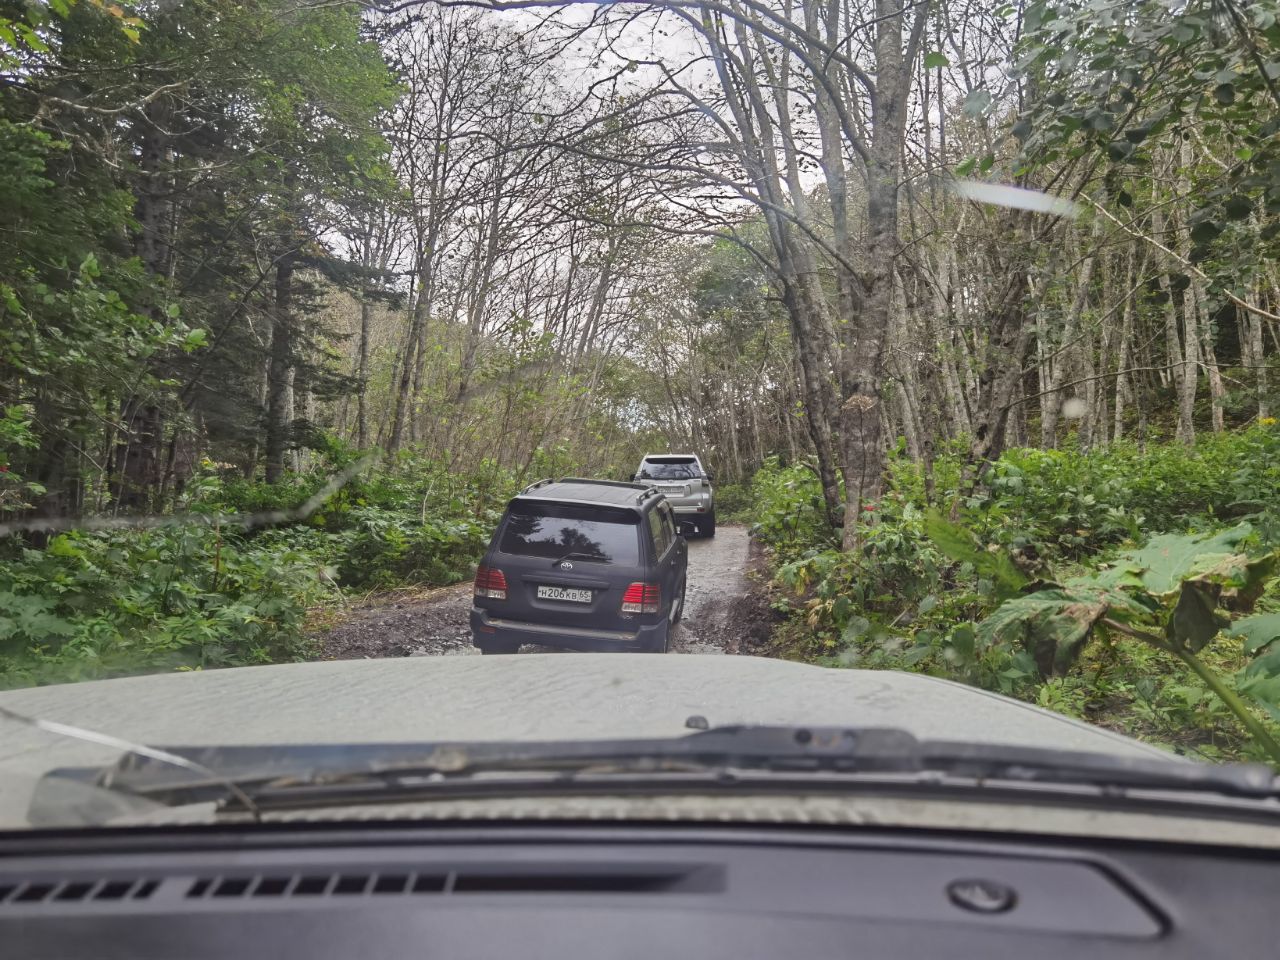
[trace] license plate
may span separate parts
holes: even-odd
[[[540,585],[537,589],[537,598],[542,599],[560,600],[583,603],[591,603],[592,593],[591,589],[569,588],[546,585]]]

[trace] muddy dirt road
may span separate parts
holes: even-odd
[[[673,653],[724,654],[755,652],[768,642],[772,619],[758,582],[749,572],[760,566],[760,557],[743,526],[721,526],[714,539],[691,538],[689,548],[686,612],[670,646]],[[353,610],[335,626],[316,635],[322,659],[340,659],[479,654],[469,641],[468,619],[471,597],[470,582],[423,593],[375,597],[368,606]],[[520,652],[548,652],[550,648],[525,646]]]

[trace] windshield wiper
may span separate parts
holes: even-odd
[[[219,799],[225,811],[242,810],[244,802],[228,793],[229,781],[260,810],[479,794],[509,795],[535,789],[631,789],[640,783],[657,788],[687,784],[724,787],[768,783],[845,789],[884,775],[935,786],[1014,786],[1031,784],[1086,787],[1116,798],[1134,790],[1263,798],[1280,797],[1276,775],[1264,764],[1203,764],[1180,760],[920,739],[895,728],[835,728],[733,725],[673,738],[511,743],[379,744],[180,748],[166,749],[218,774],[214,779],[131,753],[111,768],[55,769],[41,783],[52,789],[59,779],[100,786],[171,806]]]
[[[570,552],[556,558],[552,562],[552,567],[566,560],[575,559],[580,559],[602,563],[609,563],[608,558],[595,554],[583,552]]]

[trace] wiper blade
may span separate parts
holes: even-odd
[[[574,559],[580,559],[602,563],[609,563],[608,559],[599,555],[582,552],[570,552],[556,558],[552,562],[552,567],[565,560]]]
[[[1280,797],[1274,772],[1260,764],[1208,765],[1179,760],[918,739],[895,728],[833,728],[733,725],[673,738],[549,742],[319,745],[256,747],[167,748],[219,774],[217,778],[202,778],[142,756],[127,755],[112,768],[60,769],[45,776],[101,785],[172,805],[220,799],[227,810],[242,809],[225,785],[232,781],[260,809],[377,801],[492,787],[508,794],[524,786],[570,786],[642,779],[658,786],[693,774],[700,784],[782,777],[801,786],[815,776],[916,775],[918,780],[950,785],[1040,784],[1089,787],[1121,794],[1129,790],[1193,792],[1252,798]]]

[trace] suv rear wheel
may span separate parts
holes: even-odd
[[[716,518],[714,508],[710,513],[705,516],[698,519],[699,532],[706,537],[714,537],[716,530]]]
[[[670,622],[673,625],[679,623],[683,617],[686,597],[687,593],[687,577],[681,584],[678,596],[674,599],[675,610]]]

